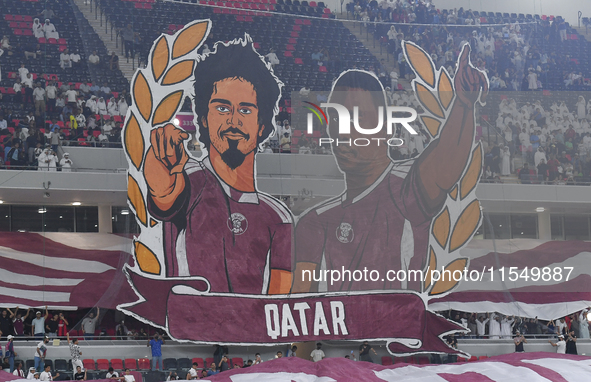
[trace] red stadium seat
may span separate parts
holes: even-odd
[[[296,24],[300,25],[303,24],[303,20],[301,19],[296,19],[295,21],[295,25]]]
[[[16,21],[23,21],[23,16],[21,15],[13,15],[13,19]]]
[[[332,11],[328,8],[324,8],[323,13],[326,14],[330,14],[331,12]]]
[[[303,65],[303,60],[300,58],[295,58],[295,61],[294,59],[295,64],[302,65]]]
[[[487,356],[480,356],[479,355],[478,360],[484,360],[490,358]]]
[[[295,50],[295,47],[293,45],[289,44],[286,45],[286,50],[293,51]]]
[[[299,25],[294,25],[292,29],[294,30],[292,31],[301,31],[301,26]]]
[[[197,363],[197,365],[199,369],[203,369],[204,367],[204,360],[201,358],[193,358],[192,361],[192,363]]]
[[[208,369],[211,364],[212,363],[214,362],[214,358],[206,358],[205,360],[205,364]]]
[[[293,31],[290,33],[290,37],[295,37],[295,38],[299,37],[299,33],[297,31]]]
[[[232,365],[233,368],[234,366],[235,365],[240,365],[238,366],[243,367],[244,363],[243,358],[239,357],[235,357],[231,359]]]
[[[392,358],[389,356],[383,356],[381,359],[382,365],[387,366],[392,365],[393,363]]]
[[[63,45],[67,45],[67,42],[65,38],[61,38],[59,39],[58,40],[58,44]]]
[[[256,42],[254,42],[253,45],[255,49],[260,49],[260,44]]]
[[[141,358],[138,363],[139,369],[140,370],[149,370],[151,369],[150,360],[147,358]]]
[[[111,359],[111,366],[116,370],[122,370],[124,369],[123,365],[123,361],[120,359]]]
[[[303,21],[304,26],[305,25],[310,25],[312,24],[311,21],[312,20],[306,19]]]
[[[101,131],[95,130],[92,133],[92,134],[96,139],[101,133]],[[113,368],[115,368],[114,365]],[[99,368],[100,370],[100,367]]]
[[[57,44],[57,40],[54,38],[50,38],[46,41],[50,44]]]
[[[101,371],[103,371],[108,370],[110,366],[109,364],[109,360],[105,359],[97,359],[97,369]]]
[[[132,359],[128,358],[124,360],[125,364],[125,368],[129,368],[131,370],[137,370],[137,361],[136,359]]]
[[[474,356],[471,356],[468,360],[469,362],[473,362],[478,360],[478,357]]]
[[[28,36],[33,36],[33,33],[31,29],[26,29],[23,31],[23,35]]]
[[[23,35],[23,31],[20,29],[14,29],[14,34],[17,35]]]
[[[13,21],[9,23],[9,27],[13,29],[18,28],[18,25],[19,23],[15,21]]]
[[[13,21],[14,19],[13,15],[11,14],[6,14],[5,16],[5,20],[8,21]]]
[[[29,15],[25,15],[23,18],[23,20],[27,22],[31,22],[33,21],[33,17]]]
[[[309,4],[310,7],[316,7],[317,5],[318,4],[314,1],[310,1]]]
[[[95,361],[92,359],[85,359],[81,362],[83,362],[83,365],[86,370],[90,370],[92,371],[96,370],[96,368]],[[84,139],[80,138],[79,141],[82,139],[82,141],[86,141]]]
[[[324,66],[320,66],[319,69],[320,72],[327,72],[327,68]]]
[[[284,54],[285,57],[293,57],[293,55],[291,51],[285,51]]]
[[[116,122],[122,123],[123,121],[121,117],[122,116],[116,115],[114,117],[113,115],[113,120]]]
[[[288,40],[288,44],[297,44],[297,39],[295,38],[289,38]]]

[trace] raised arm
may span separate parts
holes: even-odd
[[[10,314],[10,318],[14,318],[15,317],[17,312],[18,312],[18,306],[17,306],[14,312],[9,309],[11,308],[6,308],[6,309]]]
[[[47,320],[49,315],[48,310],[47,304],[46,306],[44,319]]]
[[[66,334],[67,339],[67,343],[70,344],[71,343],[68,331]]]
[[[31,308],[28,308],[26,314],[22,319],[23,319],[24,322],[29,315],[31,310]]]
[[[488,91],[488,83],[486,75],[471,64],[469,59],[470,49],[469,45],[465,44],[460,55],[459,64],[454,79],[456,95],[450,114],[442,127],[438,139],[434,140],[417,159],[418,172],[417,181],[419,188],[425,196],[423,201],[429,210],[437,210],[445,200],[447,194],[459,180],[470,158],[475,132],[474,103],[478,100],[483,101]]]

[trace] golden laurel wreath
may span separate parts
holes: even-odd
[[[150,217],[146,205],[147,186],[142,171],[145,154],[149,147],[146,143],[150,141],[150,134],[153,129],[171,121],[180,109],[183,101],[191,90],[191,81],[198,58],[197,50],[210,31],[211,25],[209,20],[201,20],[189,24],[172,36],[161,35],[152,47],[148,59],[148,66],[144,69],[138,69],[132,82],[131,93],[133,104],[129,107],[124,128],[122,134],[126,155],[130,164],[128,172],[128,203],[134,212],[142,232],[142,239],[151,237],[150,230],[160,223]],[[134,255],[137,265],[143,273],[158,275],[162,274],[162,267],[157,255],[144,243],[134,239]]]
[[[473,143],[471,158],[460,180],[449,193],[442,210],[431,223],[429,245],[423,290],[429,296],[440,296],[451,291],[459,282],[452,279],[441,279],[432,283],[431,270],[443,268],[451,272],[464,270],[468,265],[468,258],[460,257],[459,250],[466,245],[479,228],[481,220],[481,208],[475,194],[476,186],[481,176],[483,155],[481,143]],[[412,83],[414,94],[426,112],[419,119],[433,139],[438,137],[441,127],[449,116],[456,93],[452,79],[444,67],[437,70],[432,60],[426,52],[414,43],[404,42],[403,46],[407,62],[416,75]]]

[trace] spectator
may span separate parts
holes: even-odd
[[[44,341],[39,342],[35,349],[34,360],[35,368],[37,372],[39,372],[45,368],[44,361],[46,356],[47,350],[47,344],[49,341],[49,337],[45,336],[43,340]]]
[[[72,66],[74,67],[78,67],[80,62],[81,58],[80,54],[76,51],[75,51],[70,54],[70,61]]]
[[[47,319],[49,315],[48,311],[46,306],[45,316],[42,317],[41,311],[37,311],[36,314],[36,318],[32,320],[32,323],[33,333],[35,337],[44,337],[45,333],[45,322]]]
[[[74,374],[74,380],[79,381],[86,381],[87,379],[87,374],[86,370],[82,371],[82,367],[81,366],[77,366],[76,368],[76,372]]]
[[[166,380],[167,381],[171,381],[178,380],[180,379],[177,374],[178,373],[172,372],[170,372]],[[186,374],[189,375],[189,374],[190,373]]]
[[[262,363],[263,361],[260,355],[260,353],[256,353],[255,356],[254,365]]]
[[[25,379],[25,374],[23,370],[22,369],[22,362],[18,362],[16,365],[16,367],[13,371],[13,375],[14,375],[21,378],[18,379]]]
[[[43,26],[43,30],[45,34],[45,37],[48,39],[52,38],[58,40],[59,38],[59,34],[56,29],[53,23],[50,22],[50,19],[46,18],[45,20],[45,24]]]
[[[552,346],[557,348],[557,354],[566,354],[566,343],[564,339],[564,335],[560,334],[558,337],[558,341],[555,343],[554,343],[550,340],[548,341]]]
[[[524,351],[524,343],[527,343],[527,341],[524,337],[520,332],[518,329],[514,338],[515,348],[515,352],[518,353],[523,353]]]
[[[578,355],[576,341],[577,343],[577,338],[575,334],[575,330],[571,328],[572,329],[569,329],[567,333],[565,354],[570,354],[577,355],[577,353]]]
[[[158,370],[163,371],[162,358],[162,353],[161,346],[165,343],[162,336],[158,334],[155,334],[153,339],[148,342],[147,347],[151,347],[152,355],[152,371],[156,371],[156,365],[158,365]]]
[[[55,374],[55,376],[52,376],[51,371],[51,367],[50,365],[46,365],[44,368],[44,372],[41,373],[39,380],[42,381],[53,381],[53,379],[59,377],[60,374],[58,373]]]
[[[276,354],[276,357],[274,358],[282,358],[283,356],[283,355],[282,351],[278,351]]]
[[[22,317],[21,313],[18,312],[19,308],[18,305],[13,313],[9,308],[8,310],[10,314],[10,318],[13,320],[13,324],[15,335],[18,336],[23,336],[25,335],[24,330],[24,323],[27,318],[29,315],[31,308],[28,308],[26,315]]]
[[[109,367],[108,371],[105,377],[107,379],[123,380],[125,378],[119,376],[118,372],[116,371],[111,367]]]
[[[372,363],[374,362],[371,356],[370,351],[372,351],[376,356],[377,354],[374,349],[370,346],[368,341],[364,341],[362,345],[360,345],[359,350],[360,357],[359,358],[360,361],[370,362]]]
[[[126,368],[125,370],[124,381],[127,382],[135,382],[135,378],[134,377],[131,373],[129,368]]]
[[[119,70],[119,58],[116,54],[115,52],[112,52],[110,57],[109,58],[109,68],[111,71],[118,70]]]
[[[8,335],[7,340],[8,341],[6,345],[4,356],[8,361],[10,368],[10,372],[13,372],[15,369],[15,357],[19,355],[14,351],[14,336],[12,335]],[[20,361],[19,364],[20,366]]]
[[[189,370],[187,374],[187,380],[194,380],[199,379],[198,364],[197,362],[193,362],[192,366]]]
[[[501,155],[502,157],[501,175],[505,176],[510,175],[511,171],[510,172],[511,166],[511,157],[510,153],[509,148],[508,146],[505,146]]]
[[[70,53],[69,55],[68,49],[65,49],[60,55],[60,60],[59,64],[63,71],[64,70],[72,67],[72,63]]]
[[[49,140],[51,145],[51,149],[54,153],[58,153],[58,149],[61,144],[60,128],[59,127],[53,128],[49,134]],[[64,314],[60,313],[60,326],[62,323],[63,315]],[[62,334],[59,335],[62,336]]]
[[[224,354],[218,364],[218,369],[221,373],[222,372],[229,370],[229,367],[227,354]]]
[[[125,49],[125,56],[128,60],[131,54],[132,59],[134,56],[134,48],[133,44],[134,40],[134,32],[131,24],[128,24],[126,28],[121,31],[121,34],[123,41]]]
[[[119,115],[118,104],[114,97],[111,97],[108,103],[107,108],[108,114],[111,116]]]
[[[18,70],[18,74],[20,78],[21,82],[24,82],[27,77],[27,74],[29,74],[29,70],[26,68],[24,63],[21,63],[21,65],[19,69]]]
[[[316,362],[320,361],[325,358],[325,354],[321,349],[322,345],[321,343],[317,343],[316,345],[316,349],[311,352],[310,356],[310,360],[314,362]]]
[[[14,334],[13,322],[6,309],[4,309],[1,314],[0,317],[0,329],[1,335],[7,335]]]
[[[57,89],[54,83],[54,81],[49,81],[49,83],[45,88],[45,93],[47,100],[47,112],[53,115],[56,111],[56,103]]]
[[[457,343],[458,345],[457,339],[454,334],[455,333],[452,333],[447,336],[446,341],[447,344],[450,348],[457,349]],[[457,355],[448,354],[447,359],[448,357],[448,363],[452,363],[457,361]]]
[[[119,339],[126,340],[129,331],[125,325],[124,320],[120,320],[122,321],[117,325],[115,329],[116,331],[116,335],[118,338]]]
[[[44,29],[43,28],[43,23],[42,25],[39,21],[39,18],[35,18],[33,23],[32,28],[33,34],[36,39],[43,38],[45,37]]]
[[[119,111],[119,115],[123,117],[125,117],[128,109],[128,105],[126,100],[125,99],[121,94],[119,97],[119,100],[117,106]]]
[[[268,62],[270,63],[272,68],[276,65],[278,65],[280,62],[275,52],[274,53],[274,49],[271,48],[269,52],[265,57],[266,57]]]
[[[477,332],[478,338],[484,338],[486,335],[486,325],[490,320],[490,316],[488,313],[486,319],[485,319],[483,315],[480,315],[476,322],[477,324]]]
[[[38,158],[38,171],[57,171],[57,158],[54,152],[50,147],[46,147],[43,151]],[[53,315],[55,316],[50,320],[46,326],[50,337],[57,337],[57,315]]]
[[[100,89],[100,91],[99,95],[105,99],[109,99],[111,96],[111,88],[109,87],[107,82],[106,81]]]
[[[34,101],[35,105],[35,115],[40,116],[44,115],[46,110],[45,100],[46,98],[46,90],[41,87],[41,83],[38,82],[33,92]]]
[[[291,153],[291,139],[289,135],[289,133],[285,132],[282,137],[280,143],[281,151],[284,153]]]
[[[82,353],[78,344],[78,339],[76,338],[72,340],[70,340],[69,333],[66,333],[66,336],[70,351],[73,370],[77,370],[77,368],[83,368],[83,364],[80,358],[82,354]]]
[[[102,115],[108,115],[107,106],[103,97],[100,97],[97,102],[97,104],[96,108],[98,112],[97,114]]]
[[[33,91],[33,78],[31,74],[32,73],[27,73],[26,77],[23,82],[23,84],[25,88],[25,97],[23,103],[29,103],[34,104]]]
[[[310,89],[308,86],[305,86],[300,89],[299,94],[304,98],[309,96],[311,90]]]
[[[290,350],[289,353],[289,357],[296,357],[297,355],[296,356],[297,350],[297,346],[295,345],[293,345]]]
[[[94,50],[90,56],[89,55],[88,62],[93,65],[98,65],[100,62],[100,58],[97,54],[96,49],[95,52]]]
[[[579,337],[584,339],[588,339],[590,337],[589,330],[589,325],[587,315],[589,311],[588,309],[584,309],[580,312],[579,317],[579,326],[580,324],[579,333]]]
[[[57,314],[53,314],[52,318],[49,320],[46,326],[47,333],[48,337],[52,338],[57,337],[57,333],[59,325],[58,320],[59,320],[59,316]],[[51,166],[50,162],[53,160],[55,163],[55,159],[49,157],[51,154],[52,150],[48,148],[47,152],[48,152],[47,164],[48,162],[48,171],[51,171]]]
[[[96,325],[98,321],[98,318],[100,314],[100,308],[97,307],[97,312],[95,317],[93,312],[90,312],[88,316],[84,318],[81,325],[84,333],[84,337],[87,339],[90,339],[95,335]],[[63,153],[65,158],[67,153]]]
[[[216,367],[216,365],[215,363],[211,363],[210,368],[207,372],[207,376],[211,376],[214,375],[219,374],[219,372]]]
[[[69,90],[67,90],[65,94],[67,98],[67,102],[69,107],[73,109],[72,110],[76,107],[77,107],[77,102],[78,92],[74,89],[74,85],[70,85]]]

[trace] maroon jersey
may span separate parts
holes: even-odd
[[[174,206],[166,212],[160,211],[149,197],[148,203],[150,214],[163,222],[164,251],[166,260],[166,272],[168,277],[183,276],[202,276],[210,282],[210,291],[246,294],[267,294],[270,269],[291,270],[291,238],[292,218],[288,209],[280,202],[270,196],[260,192],[244,193],[233,189],[219,178],[207,158],[202,162],[191,159],[184,167],[187,189],[176,201]]]
[[[353,281],[353,277],[330,285],[330,275],[327,284],[327,291],[403,289],[409,288],[420,289],[420,282],[395,281],[389,282],[386,277],[387,270],[422,270],[427,251],[430,222],[435,212],[429,212],[421,201],[416,182],[416,165],[413,169],[414,160],[391,163],[381,176],[361,194],[352,199],[347,197],[346,192],[340,196],[329,200],[306,212],[298,221],[295,236],[295,262],[308,262],[320,265],[324,263],[327,270],[347,270],[351,271],[367,269],[367,275],[372,270],[380,271],[380,278],[376,281]],[[296,278],[303,277],[298,274]]]

